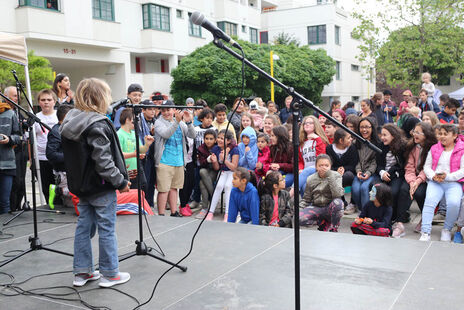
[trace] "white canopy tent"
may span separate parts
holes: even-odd
[[[453,92],[449,93],[449,96],[452,98],[456,99],[460,101],[464,98],[464,87],[462,88],[461,88]]]
[[[23,66],[25,71],[25,75],[27,94],[31,103],[32,94],[30,86],[30,82],[28,66],[27,52],[27,48],[25,40],[23,36],[4,33],[0,33],[0,58],[5,60],[14,62],[19,64]],[[45,199],[42,192],[42,187],[40,175],[40,168],[39,161],[37,155],[37,146],[38,145],[34,144],[34,154],[36,155],[34,159],[36,164],[37,178],[38,180],[41,205],[45,205],[44,204]],[[33,127],[33,133],[35,136],[35,131]]]

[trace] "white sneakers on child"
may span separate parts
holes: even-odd
[[[431,241],[431,237],[430,234],[422,232],[421,231],[421,236],[419,240],[419,241],[423,241],[428,242],[426,241]]]
[[[441,237],[440,241],[447,242],[451,242],[451,231],[450,231],[447,229],[442,229],[441,233]]]

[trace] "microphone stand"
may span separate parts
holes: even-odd
[[[266,72],[227,46],[215,35],[213,43],[218,47],[224,50],[237,59],[243,62],[249,67],[256,71],[265,78],[284,89],[287,93],[293,97],[291,105],[291,109],[293,117],[292,128],[293,158],[294,186],[294,257],[295,279],[295,309],[298,310],[301,308],[300,295],[300,243],[299,208],[299,186],[298,163],[299,158],[298,153],[299,142],[298,131],[298,120],[300,108],[304,105],[315,110],[347,132],[367,146],[377,152],[381,153],[380,149],[369,141],[354,132],[328,114],[302,95],[295,91],[293,87],[289,87],[270,75]]]
[[[23,206],[21,211],[20,211],[8,220],[3,223],[4,226],[8,225],[11,222],[23,214],[24,212],[32,210],[29,203],[27,199],[26,188],[26,181],[24,177],[22,181],[23,190],[22,193],[24,200]],[[19,106],[21,108],[20,101],[21,94],[23,94],[31,110],[33,110],[32,106],[25,92],[22,84],[19,80],[14,69],[12,73],[16,81],[16,85],[18,101],[15,107]],[[21,138],[23,137],[23,125],[21,121],[22,115],[20,111],[25,111],[26,116],[28,112],[26,110],[17,108],[16,111],[19,123]],[[53,213],[58,214],[65,214],[65,211],[53,210],[46,210],[38,209],[37,212]],[[20,163],[21,167],[24,167],[24,157],[22,153],[24,152],[22,140],[21,140]],[[29,139],[31,142],[34,138],[31,130],[29,133]],[[35,182],[37,181],[31,178],[32,188],[35,189]],[[33,149],[31,152],[31,162],[35,160],[33,156]],[[45,126],[46,128],[50,130],[49,126]],[[42,126],[46,125],[38,122]],[[28,127],[28,129],[30,124],[26,123]],[[22,177],[21,175],[16,177]],[[33,167],[31,163],[31,168]]]
[[[31,154],[31,171],[32,193],[33,209],[32,207],[33,215],[33,231],[34,235],[29,237],[30,247],[29,249],[23,251],[17,255],[6,261],[0,264],[0,268],[11,262],[19,258],[24,255],[37,250],[44,250],[60,254],[69,256],[73,257],[73,254],[68,253],[43,246],[38,236],[37,219],[36,195],[35,188],[35,184],[37,181],[36,170],[34,158],[34,140],[33,133],[32,129],[35,122],[51,131],[51,128],[45,124],[34,114],[26,110],[0,92],[0,96],[18,109],[26,114],[28,118],[27,123],[31,146],[30,150]],[[23,210],[21,213],[25,211]]]
[[[134,115],[134,128],[136,143],[136,157],[137,177],[136,181],[137,185],[138,201],[138,217],[139,239],[135,241],[136,247],[135,251],[122,255],[119,260],[120,262],[135,256],[148,256],[154,258],[179,269],[186,273],[187,267],[179,265],[175,263],[151,253],[150,252],[152,249],[145,244],[143,236],[142,212],[145,212],[142,209],[141,186],[141,176],[143,172],[140,162],[140,153],[139,146],[140,142],[139,137],[139,119],[142,108],[153,108],[155,105],[130,104],[126,104],[126,108],[129,108],[133,109]],[[203,107],[178,106],[174,105],[163,105],[156,107],[163,108],[186,109],[202,109]]]

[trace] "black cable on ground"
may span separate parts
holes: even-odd
[[[195,239],[210,210],[211,206],[211,200],[210,200],[207,211],[197,227],[191,239],[190,246],[189,250],[186,255],[181,258],[177,263],[166,270],[157,280],[153,288],[150,296],[148,300],[132,309],[134,310],[139,309],[143,306],[149,303],[153,298],[156,290],[160,282],[166,275],[168,273],[185,260],[192,253]],[[225,136],[227,135],[228,129],[231,123],[230,121],[236,112],[237,109],[243,99],[244,90],[245,82],[245,55],[243,50],[241,48],[242,58],[242,66],[241,70],[242,76],[242,82],[240,98],[234,110],[233,110],[228,123],[226,127],[226,131]],[[219,179],[221,174],[221,169],[216,179],[213,192],[214,193]],[[226,139],[224,139],[224,151],[226,148]],[[226,152],[224,152],[224,158],[223,162],[225,162]]]

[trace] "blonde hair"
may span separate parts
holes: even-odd
[[[428,116],[430,118],[432,127],[436,125],[436,124],[440,124],[440,123],[437,116],[435,112],[431,111],[426,111],[422,113],[422,119],[424,116]]]
[[[269,114],[264,118],[264,120],[269,119],[271,119],[273,123],[274,127],[277,126],[281,125],[280,119],[275,115]]]
[[[420,108],[416,107],[413,107],[409,109],[410,114],[411,114],[416,117],[418,117],[420,113],[421,109],[420,111]]]
[[[428,72],[424,72],[422,75],[422,80],[426,77],[428,77],[431,81],[431,74]]]
[[[76,91],[75,101],[75,105],[77,109],[88,112],[96,112],[102,114],[106,114],[107,109],[110,104],[112,100],[111,95],[111,90],[107,83],[101,79],[93,78],[88,78],[82,80],[79,84]]]
[[[313,115],[309,115],[304,118],[300,127],[299,136],[299,140],[300,144],[303,144],[307,139],[307,135],[305,131],[304,130],[304,125],[305,121],[309,119],[313,120],[314,124],[314,133],[320,137],[326,145],[330,144],[328,139],[323,130],[318,119],[314,116]]]

